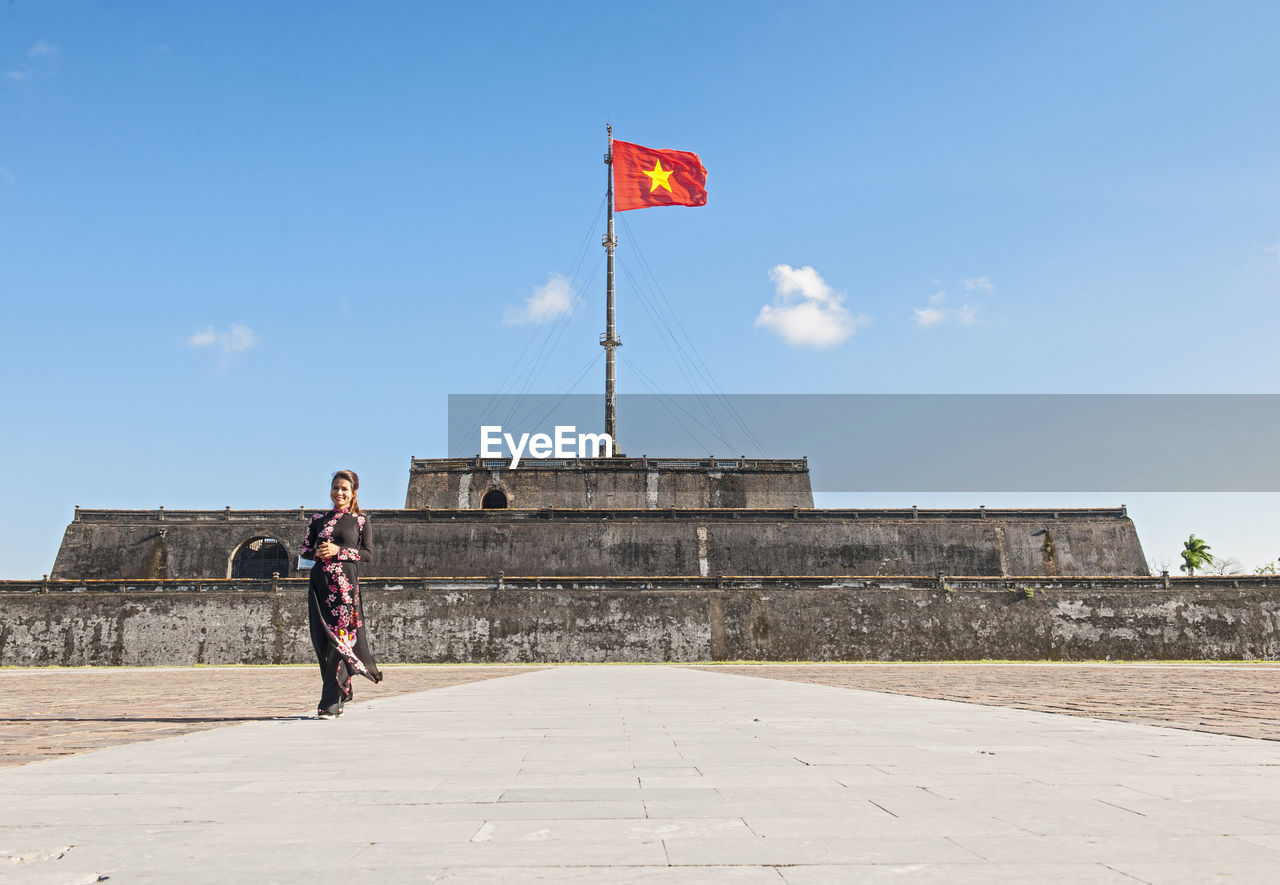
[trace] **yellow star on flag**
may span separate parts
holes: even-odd
[[[661,187],[671,192],[671,187],[669,183],[669,179],[674,170],[664,170],[660,159],[655,159],[655,166],[653,170],[640,170],[651,179],[650,193],[653,193],[657,188]]]

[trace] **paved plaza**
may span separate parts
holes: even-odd
[[[972,663],[886,664],[714,665],[714,670],[860,689],[1164,726],[1280,741],[1280,663],[1075,663],[1037,662],[1003,663],[978,662]]]
[[[751,668],[608,665],[604,666],[396,668],[336,722],[311,719],[310,669],[4,671],[0,677],[12,710],[0,725],[10,767],[0,772],[0,878],[5,882],[283,882],[347,879],[378,882],[1143,882],[1274,881],[1280,861],[1280,742],[1193,729],[1262,734],[1276,718],[1263,687],[1280,672],[1268,665],[867,665]],[[931,692],[961,694],[967,702],[919,696]],[[1217,715],[1194,714],[1198,702]]]
[[[279,667],[95,668],[0,669],[0,694],[9,713],[0,715],[0,768],[126,744],[250,722],[297,716],[313,710],[320,689],[315,666]],[[537,668],[514,666],[392,666],[387,669],[388,678],[376,686],[362,679],[355,685],[358,699],[375,699],[515,674]]]

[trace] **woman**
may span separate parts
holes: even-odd
[[[371,528],[367,517],[361,513],[357,498],[358,475],[352,470],[341,470],[334,474],[330,492],[333,507],[329,512],[312,515],[300,555],[315,562],[310,573],[308,600],[310,634],[322,675],[322,692],[317,714],[322,720],[342,716],[344,703],[352,698],[351,676],[358,673],[376,683],[383,678],[373,658],[364,624],[358,581],[359,564],[367,566],[372,562]]]

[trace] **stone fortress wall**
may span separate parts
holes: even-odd
[[[513,471],[505,459],[469,459],[411,459],[405,509],[483,509],[485,496],[493,491],[501,495],[502,507],[517,509],[586,509],[813,508],[813,500],[807,459],[725,459],[627,458],[555,460],[525,460]]]
[[[1123,509],[1021,510],[814,509],[807,459],[641,458],[526,460],[514,471],[504,459],[411,459],[405,509],[370,511],[377,553],[363,575],[431,577],[508,575],[640,577],[912,575],[1146,575],[1147,566],[1135,528]],[[51,573],[54,579],[291,577],[298,573],[297,555],[312,510],[130,511],[75,509]],[[244,554],[269,545],[271,565],[249,568]]]
[[[1124,508],[1004,510],[814,509],[806,461],[618,458],[606,461],[542,463],[512,471],[505,462],[476,459],[413,459],[405,509],[371,511],[376,557],[361,569],[362,592],[379,656],[386,661],[625,661],[1179,657],[1276,657],[1280,652],[1275,581],[1185,582],[1150,576],[1136,530]],[[46,582],[0,582],[6,620],[0,627],[0,664],[308,663],[305,584],[296,560],[312,510],[77,510]]]
[[[1123,508],[1079,510],[926,510],[738,509],[649,510],[369,510],[376,546],[375,561],[364,575],[426,577],[519,575],[637,577],[917,575],[1136,576],[1149,572],[1136,530]],[[280,576],[297,576],[297,556],[311,511],[302,509],[273,511],[78,511],[67,529],[50,577],[57,579],[233,578],[238,552],[255,539],[276,538],[287,553]]]
[[[1160,578],[1008,578],[682,579],[496,580],[365,579],[361,584],[374,647],[382,662],[476,662],[798,660],[1014,660],[1280,659],[1280,582],[1274,577]],[[305,582],[293,581],[162,581],[0,582],[5,617],[0,629],[0,666],[160,665],[297,663],[315,666],[308,639]]]

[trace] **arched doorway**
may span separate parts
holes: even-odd
[[[248,540],[238,547],[232,558],[230,573],[231,578],[246,578],[263,579],[270,578],[273,573],[286,577],[290,571],[290,561],[288,552],[282,543],[273,538],[262,537]]]
[[[492,489],[484,495],[482,502],[482,509],[506,509],[508,506],[508,500],[505,492],[499,489]]]

